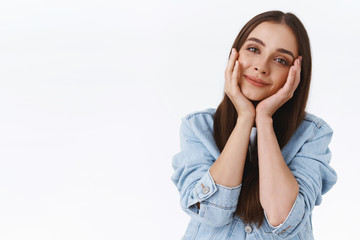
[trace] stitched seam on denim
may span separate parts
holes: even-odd
[[[217,239],[216,238],[219,232],[223,227],[222,225],[222,227],[218,227],[218,228],[213,234],[211,238],[211,240]]]
[[[292,207],[290,211],[288,216],[287,217],[282,224],[276,227],[277,229],[273,231],[274,233],[275,234],[278,236],[278,235],[279,234],[274,232],[277,232],[281,233],[284,229],[282,230],[279,232],[279,229],[281,229],[289,218],[291,218],[293,214],[293,211],[299,203],[298,200],[299,199],[296,199],[293,206]],[[293,225],[289,225],[293,227],[293,230],[290,231],[292,232],[298,225],[300,223],[295,224],[297,225],[291,224]],[[291,227],[286,227],[288,228],[285,228],[285,230],[289,229]],[[269,222],[268,222],[271,227],[276,228],[273,226],[271,226]],[[286,236],[290,233],[285,232],[287,233]]]
[[[216,207],[226,210],[231,210],[235,208],[236,206],[236,205],[228,207],[222,206],[208,201],[204,201],[202,202],[203,204],[212,205]]]
[[[208,112],[202,111],[200,112],[191,113],[185,116],[185,119],[188,120],[192,117],[200,114],[205,114],[213,116],[214,115]]]
[[[303,239],[301,231],[298,233],[297,234],[300,240],[304,240]]]
[[[320,129],[321,128],[317,126],[316,123],[315,124],[312,120],[311,123],[312,123],[316,126],[315,127],[312,133],[311,137],[306,140],[305,143],[311,142],[316,135]]]
[[[197,193],[196,189],[194,189],[197,197],[199,201],[201,200],[198,194]]]
[[[200,199],[198,195],[196,189],[195,192],[199,201],[200,206],[198,210],[198,214],[197,215],[201,217],[204,217],[206,213],[206,208],[202,211],[204,211],[202,216],[200,215],[201,203],[203,203]]]
[[[231,225],[226,239],[228,240],[231,239],[232,234],[236,225],[237,225],[237,221],[233,218],[232,219],[232,220],[231,224],[233,225]]]
[[[305,115],[304,120],[310,122],[314,123],[316,126],[321,127],[324,123],[325,125],[325,121],[322,119],[317,117],[317,120],[319,121],[314,121],[313,117],[310,116],[310,113],[307,118],[307,115]],[[313,115],[312,115],[312,116],[316,117]]]
[[[319,120],[321,121],[316,122],[310,119],[303,119],[306,121],[313,123],[316,127],[320,128],[322,126],[326,123],[324,120]]]
[[[241,184],[238,186],[232,188],[228,187],[218,184],[216,184],[216,186],[227,190],[231,190],[232,191],[237,190],[241,188],[242,184]]]
[[[197,223],[196,227],[196,231],[194,235],[194,238],[193,239],[195,240],[198,234],[200,226],[200,223]]]
[[[253,233],[256,239],[258,240],[262,240],[258,234],[257,231],[253,231]]]

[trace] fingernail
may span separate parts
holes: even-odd
[[[302,56],[299,56],[300,64],[302,61]]]

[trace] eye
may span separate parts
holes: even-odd
[[[259,49],[258,49],[254,47],[248,47],[247,50],[255,53],[259,53]]]
[[[275,61],[280,63],[281,64],[285,66],[288,66],[288,62],[284,59],[280,58],[276,58]]]

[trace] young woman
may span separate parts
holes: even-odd
[[[329,165],[331,155],[328,146],[332,136],[332,130],[325,121],[305,111],[309,90],[311,75],[311,55],[308,35],[302,23],[294,14],[277,11],[271,11],[257,15],[246,24],[235,39],[225,72],[224,98],[216,110],[210,108],[203,111],[195,112],[183,117],[180,129],[181,151],[174,156],[173,161],[174,172],[172,179],[180,193],[181,208],[192,217],[183,239],[301,239],[308,240],[313,239],[312,224],[312,211],[315,205],[320,205],[323,195],[336,183],[337,175]]]

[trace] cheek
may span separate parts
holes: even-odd
[[[277,76],[273,79],[276,79],[276,86],[277,90],[284,86],[284,85],[286,82],[288,75],[289,70],[284,70],[286,71],[281,71],[276,74]]]
[[[241,54],[238,59],[239,62],[242,70],[244,70],[250,67],[248,66],[251,66],[251,58],[243,56],[245,55],[243,54]]]

